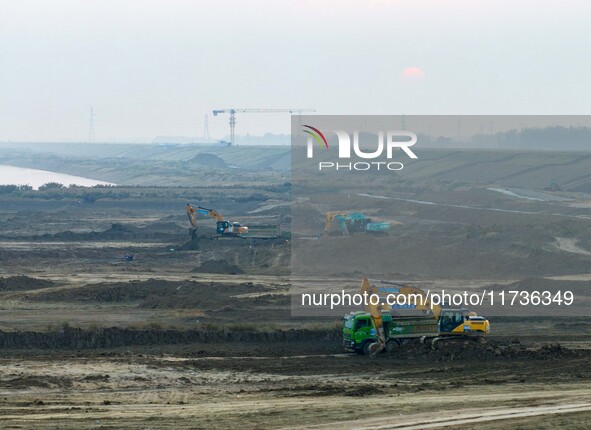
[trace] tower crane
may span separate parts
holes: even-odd
[[[315,109],[247,109],[215,109],[212,111],[214,116],[226,113],[230,114],[229,124],[230,126],[230,144],[234,146],[235,130],[236,123],[235,114],[238,113],[288,113],[292,114],[295,113],[300,114],[306,112],[315,112]]]

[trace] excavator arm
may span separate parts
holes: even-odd
[[[369,278],[363,278],[361,286],[360,293],[367,298],[364,304],[365,311],[369,313],[377,336],[377,343],[373,345],[370,350],[371,356],[375,355],[385,348],[386,344],[386,335],[384,327],[382,312],[392,310],[391,306],[387,304],[386,295],[396,296],[401,295],[406,296],[406,303],[412,304],[414,309],[420,310],[426,313],[432,314],[434,319],[437,320],[441,311],[441,307],[437,305],[432,304],[427,294],[422,290],[412,285],[393,282],[381,281],[375,281],[384,285],[377,286],[371,284]],[[373,294],[381,298],[375,305],[370,298]]]
[[[218,212],[214,210],[198,206],[199,207],[195,207],[188,203],[187,203],[186,207],[186,211],[191,225],[195,228],[197,227],[196,223],[195,214],[197,213],[214,218],[218,221],[223,221],[223,216]]]
[[[432,313],[434,318],[434,319],[438,319],[441,312],[441,306],[432,304],[429,296],[422,290],[416,287],[409,285],[405,285],[400,288],[400,294],[407,296],[409,298],[415,297],[411,302],[415,305],[415,309],[421,310],[426,313]],[[416,296],[421,296],[422,299],[420,299]]]
[[[372,304],[371,295],[378,294],[377,288],[371,285],[368,278],[363,278],[361,286],[361,294],[367,297],[364,306],[366,311],[371,315],[371,319],[378,339],[377,344],[372,345],[370,350],[371,356],[373,356],[385,348],[386,338],[383,322],[382,310],[385,310],[383,305],[379,304]]]
[[[195,214],[197,211],[197,209],[192,206],[188,203],[187,202],[186,208],[186,212],[189,220],[192,227],[195,228],[197,227],[195,218]]]
[[[335,218],[339,221],[339,226],[344,236],[349,234],[344,218],[345,214],[341,212],[332,212],[328,211],[326,214],[325,233],[328,235],[330,232],[332,227],[332,223]]]
[[[186,212],[191,225],[190,231],[192,238],[195,238],[197,229],[196,218],[195,214],[197,213],[214,218],[219,222],[224,220],[221,214],[214,210],[205,208],[199,206],[195,207],[188,203],[187,202],[186,208]]]
[[[223,216],[218,212],[212,209],[210,209],[202,207],[198,207],[197,210],[200,213],[209,217],[214,218],[218,221],[223,221]]]

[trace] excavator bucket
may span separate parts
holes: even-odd
[[[384,329],[382,314],[382,307],[379,305],[373,305],[369,297],[377,292],[375,287],[371,286],[368,278],[363,278],[361,286],[361,294],[368,294],[368,301],[365,305],[366,311],[370,313],[373,326],[376,333],[377,340],[378,341],[370,345],[369,350],[371,358],[375,356],[385,348],[386,336]]]
[[[370,353],[370,357],[372,358],[376,356],[385,348],[385,344],[379,340],[376,342],[370,345],[369,349]]]

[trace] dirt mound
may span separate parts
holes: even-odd
[[[226,162],[221,158],[213,154],[207,153],[200,153],[188,161],[195,163],[211,167],[223,168],[226,167]]]
[[[231,345],[236,343],[255,344],[306,342],[324,342],[331,341],[338,344],[338,333],[319,330],[292,329],[286,330],[265,331],[207,330],[159,330],[155,329],[138,330],[113,327],[94,330],[86,330],[71,328],[53,332],[0,332],[0,349],[54,349],[58,350],[108,348],[135,346],[185,344],[199,343],[204,344],[218,343],[226,345]]]
[[[480,341],[470,339],[466,340],[454,339],[437,342],[434,346],[431,342],[421,343],[417,341],[402,346],[388,355],[398,359],[440,361],[455,361],[459,360],[470,361],[484,361],[498,359],[529,359],[542,360],[562,358],[576,355],[576,351],[564,349],[560,344],[547,344],[536,347],[527,347],[516,341],[507,343],[491,340],[480,339]]]
[[[574,321],[572,322],[565,322],[555,323],[554,326],[556,329],[568,331],[579,331],[579,332],[591,334],[591,322],[583,321]]]
[[[200,236],[195,236],[190,240],[179,247],[178,248],[179,251],[191,251],[198,250],[200,242],[207,238]]]
[[[72,384],[70,378],[66,378],[43,375],[43,377],[35,376],[20,376],[9,379],[0,380],[0,387],[7,389],[19,389],[42,388],[46,389],[51,388],[69,388]],[[36,401],[36,405],[44,405],[41,400]]]
[[[28,297],[29,300],[39,301],[125,303],[136,303],[139,307],[150,308],[174,308],[185,309],[193,307],[215,311],[225,307],[230,303],[237,303],[242,300],[246,303],[247,299],[237,299],[233,296],[248,294],[272,292],[274,290],[269,287],[249,282],[234,284],[210,282],[179,281],[169,281],[150,279],[145,281],[138,281],[94,284],[72,289],[42,292]]]
[[[14,277],[0,278],[0,291],[22,291],[33,290],[52,287],[54,284],[50,281],[28,277],[29,276],[12,276]]]
[[[138,241],[155,240],[178,242],[180,237],[187,233],[175,223],[159,221],[142,227],[120,223],[113,223],[109,229],[98,232],[94,231],[88,232],[76,232],[68,230],[52,234],[44,234],[31,237],[11,237],[11,239],[21,239],[45,241],[62,241],[67,242],[74,241],[99,241],[122,240]]]
[[[245,272],[239,267],[224,260],[208,260],[203,262],[200,266],[193,269],[192,272],[195,273],[205,273],[228,274],[241,274]]]
[[[172,232],[179,233],[179,226],[176,222],[166,221],[162,218],[161,220],[153,222],[145,226],[144,229],[152,231],[165,232]],[[165,217],[165,219],[170,219],[170,217]],[[173,216],[172,219],[176,219]]]

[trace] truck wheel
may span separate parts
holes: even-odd
[[[364,355],[370,355],[371,353],[371,345],[372,345],[377,342],[370,341],[368,341],[364,343],[362,350]]]
[[[396,340],[391,340],[386,343],[385,349],[388,353],[392,353],[397,350],[400,346],[400,343]]]
[[[431,342],[431,346],[433,350],[434,350],[438,349],[440,338],[436,337]]]

